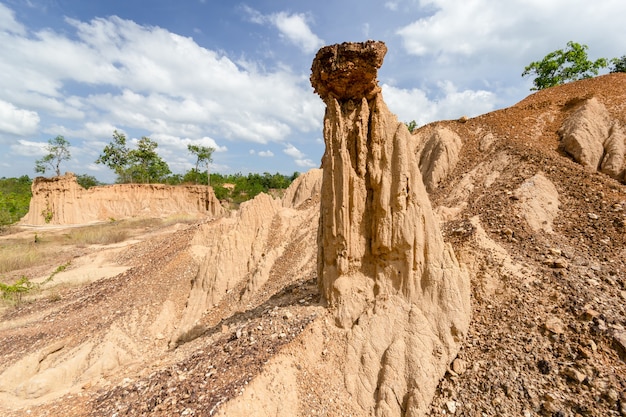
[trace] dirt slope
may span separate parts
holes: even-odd
[[[320,188],[313,175],[296,184],[309,183],[305,191],[289,191],[289,202],[274,203],[263,198],[249,205],[259,204],[267,221],[245,223],[243,213],[205,223],[169,229],[123,248],[84,248],[82,257],[100,251],[108,263],[127,268],[125,272],[87,284],[60,288],[58,297],[41,297],[16,308],[3,309],[0,325],[0,400],[2,415],[66,416],[111,415],[342,416],[366,416],[346,390],[343,378],[346,335],[320,300],[315,263]],[[448,149],[442,141],[438,148],[432,138],[460,137],[462,144],[449,167],[426,162],[440,168],[430,188],[430,201],[438,216],[443,235],[470,276],[472,317],[468,333],[438,388],[427,415],[486,416],[626,416],[626,266],[624,260],[626,221],[626,188],[622,183],[574,161],[561,146],[559,130],[568,116],[592,96],[604,105],[611,119],[626,127],[626,74],[613,74],[537,92],[514,106],[471,119],[433,123],[415,131],[416,138],[431,149]],[[177,335],[193,285],[210,282],[210,275],[198,275],[212,246],[221,243],[220,235],[236,227],[261,238],[232,244],[231,251],[240,251],[238,274],[198,311],[174,350],[170,342]],[[219,272],[208,263],[203,270]],[[432,155],[452,155],[445,152],[428,152]],[[78,274],[78,265],[66,273]]]
[[[512,107],[462,122],[454,121],[436,123],[419,130],[418,135],[443,126],[463,137],[463,146],[458,164],[446,181],[433,191],[430,198],[443,215],[446,239],[453,243],[461,262],[466,262],[472,274],[473,302],[473,320],[468,338],[459,356],[457,372],[450,372],[441,384],[432,408],[432,416],[445,412],[455,415],[510,415],[593,416],[626,415],[626,367],[623,360],[626,288],[624,259],[624,213],[626,198],[624,185],[572,161],[562,148],[558,131],[564,120],[589,98],[594,97],[605,105],[612,120],[626,126],[626,74],[612,74],[538,92]]]

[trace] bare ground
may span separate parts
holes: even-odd
[[[463,137],[462,157],[453,174],[430,195],[434,207],[456,213],[441,219],[444,236],[470,273],[472,284],[472,324],[460,353],[439,386],[429,415],[486,416],[626,416],[626,267],[624,260],[626,221],[626,186],[603,175],[585,170],[566,156],[559,146],[557,131],[566,115],[585,98],[597,96],[621,124],[626,127],[626,74],[614,74],[539,92],[512,107],[464,121],[446,121],[423,127],[423,131],[443,124]],[[68,248],[64,257],[19,273],[45,276],[69,256],[71,267],[54,279],[74,284],[54,286],[17,307],[4,307],[0,324],[0,402],[5,416],[217,415],[321,415],[362,415],[343,388],[341,359],[346,346],[316,287],[315,257],[297,272],[290,267],[315,248],[315,235],[291,243],[272,269],[269,281],[251,297],[242,301],[243,284],[205,314],[191,340],[171,350],[167,337],[175,330],[200,261],[198,248],[191,243],[198,230],[211,225],[195,224],[152,230],[133,237],[126,245]],[[558,214],[551,220],[523,207],[518,190],[538,173],[554,185],[558,195],[543,196],[547,204],[558,204]],[[551,221],[551,232],[530,227],[533,215],[547,227]],[[246,410],[245,404],[255,404],[257,410]]]

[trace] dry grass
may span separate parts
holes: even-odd
[[[34,240],[30,241],[20,240],[22,241],[14,241],[0,246],[0,273],[4,273],[17,270],[28,268],[39,264],[47,259],[46,250],[34,242]]]
[[[162,226],[166,227],[175,224],[194,224],[202,220],[196,215],[182,214],[177,215],[173,215],[166,218],[162,220]]]
[[[56,258],[66,249],[73,246],[79,247],[89,245],[107,245],[119,243],[132,237],[140,230],[143,234],[146,230],[164,228],[178,223],[189,224],[199,221],[196,216],[179,215],[161,219],[133,219],[108,222],[68,229],[60,233],[56,231],[41,231],[33,232],[32,236],[12,239],[3,239],[0,243],[0,275],[8,272],[21,270],[37,266]]]
[[[127,226],[116,223],[108,224],[83,227],[71,230],[66,236],[69,244],[80,245],[99,244],[104,245],[118,243],[127,239],[130,234]]]

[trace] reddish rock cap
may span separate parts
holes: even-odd
[[[312,65],[312,73],[310,80],[315,91],[325,102],[330,96],[342,101],[353,99],[371,98],[380,91],[377,80],[377,71],[382,65],[387,48],[383,41],[370,41],[365,42],[337,44],[323,47],[317,53]]]

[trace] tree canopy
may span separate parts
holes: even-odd
[[[104,148],[102,153],[96,161],[96,163],[105,165],[114,171],[118,177],[116,181],[120,183],[133,182],[150,183],[161,182],[165,182],[171,171],[167,163],[160,157],[156,151],[158,144],[154,141],[147,137],[143,137],[138,141],[136,149],[129,149],[126,145],[126,136],[116,130],[113,135],[113,139],[111,143]]]
[[[206,167],[207,173],[209,169],[209,165],[212,161],[212,154],[215,150],[214,148],[210,147],[189,144],[187,148],[189,152],[196,156],[195,171],[195,180],[194,178],[195,183],[198,183],[199,166],[203,163]],[[206,179],[210,178],[208,175]]]
[[[126,139],[125,135],[115,130],[113,134],[113,139],[111,143],[104,148],[102,153],[95,162],[98,164],[102,164],[113,170],[118,177],[118,182],[128,182],[126,177],[129,160],[128,156],[129,150],[126,145]]]
[[[549,53],[540,61],[533,62],[527,66],[522,74],[523,76],[536,75],[531,90],[540,90],[573,81],[592,77],[598,75],[599,69],[607,67],[609,61],[605,58],[600,58],[595,61],[589,61],[587,54],[588,46],[569,41],[565,50],[560,49]]]
[[[128,156],[130,163],[130,175],[135,181],[146,183],[164,182],[171,171],[167,163],[157,154],[156,150],[158,144],[147,137],[142,137],[138,142],[136,149],[129,151]]]
[[[60,176],[60,166],[61,162],[71,159],[71,155],[69,150],[70,144],[63,136],[60,135],[55,138],[49,140],[46,146],[46,150],[48,153],[40,159],[36,161],[35,172],[45,174],[48,168],[52,169],[55,172],[56,176]]]
[[[28,212],[31,195],[31,185],[32,181],[27,175],[17,178],[0,178],[0,227],[11,224],[18,221]]]
[[[623,55],[623,56],[619,58],[615,58],[611,59],[611,65],[610,72],[613,73],[622,72],[626,72],[626,55]]]

